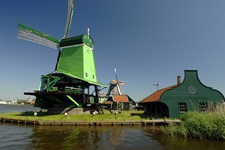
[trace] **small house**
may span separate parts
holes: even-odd
[[[102,105],[107,107],[108,109],[115,110],[133,110],[134,105],[136,104],[133,99],[131,99],[128,95],[124,94],[122,94],[120,87],[122,85],[124,85],[124,82],[120,82],[117,80],[112,80],[110,83],[110,85],[108,91],[106,95],[107,98],[106,101],[102,102]]]
[[[183,81],[181,84],[181,78],[179,75],[177,78],[177,84],[161,89],[158,90],[152,94],[148,96],[138,103],[144,107],[144,113],[155,117],[180,118],[179,117],[180,115],[185,113],[189,111],[197,111],[204,112],[211,108],[217,104],[222,104],[220,103],[224,101],[224,97],[223,94],[219,91],[210,87],[205,86],[199,79],[197,70],[185,70],[184,72],[185,76]]]
[[[104,104],[108,106],[108,108],[112,109],[113,110],[133,110],[134,105],[136,104],[128,95],[124,94],[122,95],[116,95],[110,96]]]

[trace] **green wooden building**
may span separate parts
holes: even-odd
[[[220,104],[224,101],[224,97],[222,93],[210,87],[205,86],[199,79],[197,70],[185,70],[185,76],[183,82],[181,82],[181,78],[179,75],[177,78],[177,84],[169,87],[158,90],[154,93],[148,96],[139,102],[140,105],[144,106],[145,113],[152,116],[156,117],[179,118],[180,115],[187,112],[188,111],[197,111],[204,112],[208,110],[213,108],[216,104]]]

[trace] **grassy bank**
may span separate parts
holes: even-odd
[[[45,112],[37,112],[37,116],[34,116],[34,112],[25,112],[27,113],[22,112],[14,113],[6,113],[0,114],[0,117],[5,118],[17,119],[26,120],[30,120],[35,121],[33,120],[46,121],[88,121],[115,121],[113,122],[120,121],[129,121],[146,120],[146,119],[143,115],[143,111],[123,111],[120,113],[111,113],[108,111],[104,111],[104,114],[93,115],[89,114],[68,114],[66,117],[64,114],[54,115],[49,115]]]
[[[223,111],[216,111],[214,112],[201,113],[199,112],[189,112],[181,116],[181,124],[179,125],[171,125],[166,127],[162,127],[163,132],[169,135],[177,137],[183,136],[182,137],[198,138],[200,139],[219,140],[225,140],[225,112]]]

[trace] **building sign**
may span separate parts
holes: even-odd
[[[196,88],[194,86],[190,86],[189,85],[188,90],[190,94],[195,94],[196,92]]]

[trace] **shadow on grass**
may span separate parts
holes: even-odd
[[[150,115],[139,112],[135,113],[131,113],[131,116],[138,116],[143,119],[149,119],[154,118]]]
[[[50,114],[46,111],[24,111],[26,112],[22,112],[16,115],[17,116],[49,116],[53,114]]]

